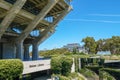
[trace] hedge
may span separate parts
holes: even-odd
[[[23,65],[21,61],[17,59],[9,59],[7,60],[0,60],[0,80],[13,80],[21,75],[23,71]]]
[[[53,74],[52,77],[53,78],[56,80],[84,80],[84,77],[81,76],[77,73],[70,73],[68,76],[58,75]]]
[[[62,66],[62,64],[60,60],[60,57],[53,57],[51,60],[51,69],[54,74],[61,74]]]
[[[99,76],[100,80],[116,80],[114,77],[107,72],[103,71],[99,71]]]
[[[104,68],[100,69],[100,71],[104,71],[108,73],[113,76],[116,80],[120,80],[120,70],[108,68]]]
[[[89,78],[93,78],[95,74],[96,73],[86,68],[84,68],[80,70],[80,73],[84,75],[85,77]]]
[[[61,56],[63,57],[53,57],[51,60],[51,68],[53,73],[56,74],[60,74],[66,76],[71,72],[71,68],[73,63],[73,59],[69,57],[65,57]]]
[[[70,74],[68,73],[71,73],[71,68],[73,63],[73,59],[70,57],[61,57],[62,62],[61,60],[62,64],[62,71],[61,69],[62,75],[66,76]]]
[[[70,80],[70,79],[64,76],[58,76],[59,78],[59,80]]]
[[[99,75],[99,69],[103,68],[100,66],[86,66],[86,68],[91,70],[97,74]]]

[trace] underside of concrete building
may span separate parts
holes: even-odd
[[[55,32],[55,29],[57,25],[72,9],[72,8],[70,5],[71,0],[0,0],[0,59],[10,59],[17,58],[23,60],[28,60],[30,59],[29,48],[32,44],[32,56],[31,54],[32,60],[37,60],[39,56],[38,51],[38,46]]]

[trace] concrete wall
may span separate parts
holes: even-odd
[[[10,43],[4,43],[3,46],[3,51],[2,58],[5,59],[11,59],[16,57],[15,53],[16,55],[16,48],[14,44]]]
[[[23,74],[27,74],[41,71],[48,70],[51,68],[50,63],[51,60],[39,60],[35,61],[25,61],[23,62],[24,68],[22,75]]]
[[[0,43],[0,59],[2,59],[2,43]]]
[[[73,63],[71,69],[71,73],[75,72],[75,62],[73,57]]]

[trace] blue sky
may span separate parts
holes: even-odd
[[[69,43],[78,43],[82,44],[81,41],[84,38],[88,36],[94,37],[97,40],[101,38],[109,38],[113,36],[120,36],[120,4],[120,0],[73,0],[71,4],[72,4],[73,8],[73,10],[59,23],[57,29],[56,27],[56,32],[49,38],[39,46],[39,50],[49,49],[58,48]]]

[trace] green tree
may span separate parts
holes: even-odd
[[[113,54],[120,54],[120,37],[118,36],[112,36],[114,37],[104,40],[104,45],[102,47],[104,52],[105,51],[110,51],[112,55]]]
[[[98,51],[103,51],[103,48],[104,40],[100,39],[97,41],[96,40],[97,50]]]
[[[96,54],[97,52],[97,48],[96,50],[97,46],[97,45],[94,38],[92,37],[87,37],[85,38],[81,41],[85,43],[84,46],[86,50],[87,50],[89,54]]]

